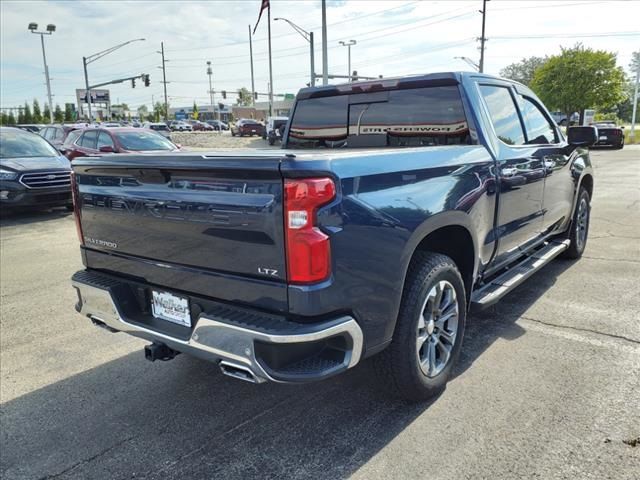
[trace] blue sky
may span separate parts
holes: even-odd
[[[250,88],[248,29],[257,19],[260,0],[214,1],[36,1],[3,0],[0,4],[0,104],[4,107],[16,106],[34,98],[43,103],[46,97],[40,40],[26,30],[29,22],[37,22],[42,29],[47,23],[55,23],[58,31],[45,39],[55,104],[74,101],[76,88],[83,88],[82,57],[134,38],[144,37],[147,41],[134,43],[90,65],[89,74],[91,83],[144,73],[151,74],[151,87],[145,89],[138,83],[134,90],[127,83],[110,87],[113,101],[127,102],[132,108],[161,99],[160,42],[164,40],[167,59],[168,92],[172,106],[189,106],[195,101],[208,104],[206,61],[212,60],[214,68],[214,89],[232,91],[242,87]],[[469,70],[469,66],[455,56],[465,56],[477,61],[481,21],[481,1],[388,1],[343,0],[328,2],[329,72],[347,75],[347,50],[337,42],[354,38],[358,43],[352,49],[352,68],[364,75],[389,76],[447,70]],[[528,1],[493,0],[488,4],[486,72],[497,74],[503,66],[527,56],[559,53],[560,46],[570,46],[579,41],[587,46],[617,52],[620,65],[627,68],[633,51],[640,50],[640,2],[590,1],[586,0]],[[274,87],[275,93],[294,93],[309,81],[309,45],[285,23],[272,21]],[[285,17],[316,34],[316,71],[321,71],[321,28],[320,0],[298,1],[272,0],[272,18]],[[256,90],[266,93],[268,78],[266,19],[265,14],[254,38]],[[236,97],[230,92],[228,103]]]

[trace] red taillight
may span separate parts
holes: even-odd
[[[78,194],[78,190],[76,181],[75,172],[71,171],[71,185],[72,197],[74,209],[74,214],[76,229],[79,241],[84,246],[84,238],[82,230],[81,221],[81,214],[79,201]]]
[[[285,223],[287,254],[288,280],[291,283],[304,284],[318,282],[327,279],[331,272],[331,265],[329,237],[316,226],[316,213],[318,208],[335,198],[335,183],[329,178],[309,178],[305,179],[285,179],[284,186],[285,210]]]

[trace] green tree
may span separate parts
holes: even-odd
[[[13,110],[10,110],[8,115],[7,122],[7,123],[11,125],[15,125],[16,123],[16,119],[14,115]]]
[[[193,110],[192,115],[193,119],[198,120],[199,114],[198,108],[196,103],[194,99],[193,108]]]
[[[42,116],[42,120],[41,123],[44,123],[49,124],[50,122],[50,112],[48,104],[45,104],[44,109]]]
[[[242,106],[249,106],[253,105],[253,99],[251,93],[247,88],[243,87],[238,91],[238,96],[236,102],[237,105]]]
[[[163,103],[157,102],[154,106],[154,121],[157,122],[161,121],[161,119],[168,118],[165,114],[165,107]]]
[[[148,109],[146,105],[141,105],[137,108],[137,112],[140,122],[144,122],[147,118],[149,114],[149,113]]]
[[[62,123],[64,120],[64,113],[63,113],[59,104],[56,104],[54,111],[54,121],[57,123]]]
[[[74,121],[73,115],[72,104],[68,103],[65,104],[64,118],[64,122],[70,122]]]
[[[33,108],[32,121],[27,123],[34,123],[38,124],[43,122],[42,116],[40,108],[39,103],[36,98],[33,101]]]
[[[26,101],[24,107],[22,114],[22,121],[19,120],[19,123],[25,123],[27,124],[34,123],[33,117],[28,103]],[[19,113],[19,118],[20,116],[20,111]]]
[[[603,109],[610,108],[624,99],[625,74],[622,68],[616,65],[616,53],[586,48],[580,43],[571,48],[563,48],[560,55],[552,56],[536,71],[530,86],[548,107],[560,110],[566,114],[569,119],[574,111],[580,112],[580,124],[583,119],[583,110],[588,108]]]
[[[533,78],[535,71],[547,62],[548,57],[542,57],[530,56],[532,57],[524,58],[518,62],[510,64],[500,71],[500,76],[517,81],[525,85],[529,86]]]
[[[7,125],[8,123],[8,114],[7,114],[4,112],[0,112],[0,124],[3,125]]]

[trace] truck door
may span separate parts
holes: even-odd
[[[493,127],[493,132],[497,138],[497,172],[499,193],[494,235],[496,242],[496,251],[493,263],[495,268],[510,262],[521,254],[527,247],[536,243],[542,235],[543,227],[543,204],[545,169],[544,160],[537,153],[538,149],[527,144],[523,123],[515,102],[515,93],[510,84],[490,83],[478,85],[484,101]]]
[[[569,219],[572,209],[574,193],[574,182],[571,171],[570,158],[566,143],[545,111],[533,95],[527,95],[527,91],[517,92],[516,97],[525,126],[526,144],[536,148],[532,155],[540,159],[545,170],[544,194],[543,201],[543,233],[547,234],[562,228]],[[520,91],[520,86],[515,88]]]

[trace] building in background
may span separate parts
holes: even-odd
[[[215,105],[215,112],[210,104],[205,105],[197,105],[198,113],[198,119],[202,121],[217,119],[214,115],[219,113],[221,122],[229,122],[232,114],[232,110],[230,106],[222,104],[222,109],[220,109],[220,105]],[[181,107],[169,107],[169,117],[174,118],[177,120],[183,120],[193,118],[193,105],[189,106]]]

